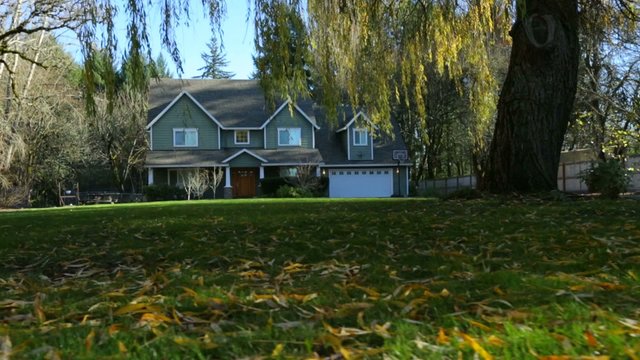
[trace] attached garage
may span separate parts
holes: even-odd
[[[328,170],[329,180],[329,197],[334,198],[354,198],[377,197],[391,197],[394,193],[394,185],[393,176],[394,172],[392,168],[342,168],[338,169],[332,169]]]

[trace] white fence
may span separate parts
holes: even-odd
[[[587,186],[580,178],[581,173],[591,167],[591,162],[585,161],[584,162],[566,163],[561,163],[558,170],[557,186],[559,190],[567,192],[580,193],[584,193],[588,192]],[[476,178],[472,175],[461,177],[454,177],[445,179],[425,180],[418,184],[418,191],[424,193],[435,192],[445,195],[464,188],[476,188]],[[640,155],[630,156],[626,164],[627,168],[633,169],[631,172],[631,181],[628,187],[628,191],[633,192],[640,192]]]

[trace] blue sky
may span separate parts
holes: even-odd
[[[242,0],[227,1],[227,15],[223,22],[223,36],[224,52],[229,65],[225,70],[235,73],[235,79],[248,79],[254,69],[252,57],[254,50],[254,34],[253,23],[247,23],[246,19],[247,13],[247,2]],[[183,78],[190,78],[200,75],[199,68],[203,67],[204,63],[201,58],[201,53],[206,51],[206,45],[210,40],[212,33],[208,18],[200,14],[203,10],[200,1],[193,1],[194,7],[189,28],[183,27],[177,30],[177,41],[183,60]],[[150,40],[154,56],[157,56],[160,50],[160,41],[158,32],[153,32]],[[159,22],[159,14],[152,14],[152,22]],[[170,59],[166,53],[165,58]]]
[[[247,10],[247,2],[243,0],[227,1],[227,14],[222,24],[224,52],[228,65],[225,70],[234,73],[236,79],[248,79],[254,69],[252,57],[254,50],[254,35],[253,22],[246,22]],[[182,78],[186,79],[196,77],[202,73],[197,70],[205,65],[200,54],[206,51],[206,46],[212,35],[211,28],[200,1],[192,1],[191,20],[188,27],[182,26],[176,30],[176,42],[181,53],[183,70]],[[161,50],[161,44],[159,31],[153,29],[159,29],[161,16],[159,10],[149,12],[149,23],[150,41],[153,57],[157,57]],[[76,60],[81,62],[81,55],[75,37],[67,32],[59,35],[59,39]],[[126,48],[127,43],[126,34],[126,25],[123,21],[120,25],[116,24],[117,32],[121,34],[118,39],[120,48]],[[168,54],[164,52],[165,57],[169,63],[172,73],[176,76],[175,68]]]

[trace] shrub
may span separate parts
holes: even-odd
[[[313,193],[307,189],[299,187],[295,187],[288,185],[283,185],[276,191],[275,196],[279,198],[296,198],[313,197]]]
[[[590,192],[598,192],[603,196],[609,198],[618,198],[620,193],[626,191],[628,185],[630,181],[629,174],[620,161],[612,159],[605,161],[599,161],[589,169],[583,172],[580,177],[585,182],[588,187]]]
[[[184,197],[184,190],[176,187],[164,184],[154,184],[148,186],[144,188],[144,195],[147,201],[160,201],[175,200],[180,199]]]
[[[266,196],[274,196],[279,188],[290,183],[288,179],[281,177],[274,177],[272,178],[265,178],[260,180],[262,190],[262,194]]]

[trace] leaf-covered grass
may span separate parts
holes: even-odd
[[[308,358],[341,359],[375,358],[404,359],[408,358],[601,359],[640,358],[640,203],[636,201],[579,201],[557,202],[499,200],[448,201],[391,199],[387,200],[267,200],[161,203],[112,206],[95,206],[0,213],[0,358],[97,358],[172,359],[195,358]]]

